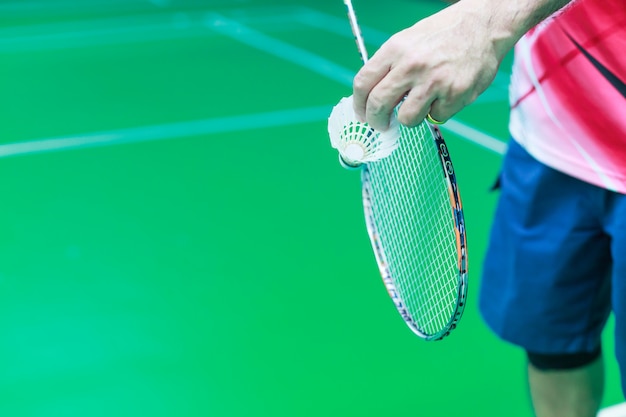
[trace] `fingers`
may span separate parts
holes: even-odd
[[[416,97],[420,95],[412,90],[402,104],[398,112],[398,121],[402,124],[408,127],[414,127],[430,116],[429,122],[436,124],[442,124],[454,116],[463,107],[458,105],[456,101],[452,104],[442,99],[433,99],[429,97],[424,98]]]
[[[361,121],[369,123],[374,129],[382,131],[388,128],[390,117],[396,106],[402,101],[398,114],[399,123],[409,126],[416,126],[429,114],[438,121],[444,122],[474,100],[489,84],[494,78],[500,61],[493,53],[490,38],[480,31],[472,31],[473,27],[460,8],[454,5],[392,36],[361,69],[354,79],[354,101],[355,113]]]
[[[436,124],[443,124],[451,118],[464,106],[458,106],[458,101],[456,101],[454,105],[450,103],[443,100],[435,100],[431,105],[430,109],[427,114],[432,119],[431,123]]]
[[[355,112],[359,120],[367,123],[379,132],[388,129],[392,112],[397,105],[402,102],[398,114],[399,122],[410,127],[417,125],[424,119],[431,109],[431,105],[437,101],[435,97],[432,97],[426,86],[420,84],[411,86],[407,81],[411,79],[398,69],[391,70],[381,77],[380,72],[369,76],[367,68],[354,79],[354,94]],[[438,109],[436,114],[445,115],[445,109]]]
[[[463,108],[465,101],[458,95],[448,94],[443,98],[439,98],[437,93],[432,84],[420,84],[410,85],[402,80],[408,78],[395,75],[400,72],[392,70],[367,93],[363,93],[364,90],[359,90],[355,79],[355,94],[358,90],[360,95],[359,113],[357,115],[361,121],[366,122],[376,130],[383,131],[388,128],[392,112],[397,105],[402,103],[398,111],[398,121],[405,126],[412,127],[418,125],[429,115],[435,120],[442,123],[446,121]]]
[[[380,131],[384,131],[388,129],[390,122],[391,116],[395,108],[405,97],[409,89],[408,85],[403,85],[392,72],[380,82],[376,86],[370,93],[367,101],[366,114],[366,120],[373,128]]]
[[[353,98],[354,108],[357,118],[363,122],[368,121],[367,114],[367,110],[369,103],[371,93],[374,89],[388,74],[390,70],[390,66],[383,57],[381,59],[382,52],[372,58],[366,65],[362,67],[355,77],[353,83]]]
[[[416,86],[409,91],[398,112],[398,121],[402,124],[411,127],[415,126],[422,122],[426,116],[430,112],[431,104],[433,101],[428,92],[418,86]]]
[[[395,107],[399,104],[410,89],[410,78],[405,76],[401,70],[386,63],[386,58],[388,51],[380,50],[362,69],[354,79],[354,89],[353,93],[355,112],[360,121],[366,122],[376,130],[383,131],[388,129],[391,115]]]
[[[388,129],[391,116],[396,106],[406,98],[399,111],[399,121],[408,126],[418,125],[427,115],[433,102],[437,99],[429,70],[428,61],[420,57],[416,59],[406,55],[407,45],[411,44],[403,40],[401,36],[395,36],[381,47],[373,57],[368,61],[354,78],[353,91],[354,110],[358,119],[362,122],[366,122],[376,130],[381,131]],[[423,82],[430,79],[430,83]]]

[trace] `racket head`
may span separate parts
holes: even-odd
[[[413,332],[426,340],[441,340],[456,327],[463,314],[467,295],[467,249],[465,224],[456,176],[447,146],[438,128],[423,121],[419,126],[412,128],[401,126],[401,137],[394,153],[382,160],[365,164],[361,173],[364,210],[368,232],[384,284],[399,313]]]

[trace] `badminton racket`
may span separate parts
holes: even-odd
[[[409,128],[398,123],[394,113],[389,130],[381,133],[374,130],[365,123],[358,122],[351,107],[353,102],[350,97],[343,99],[333,110],[329,119],[329,133],[333,146],[339,150],[341,164],[348,168],[361,168],[362,195],[367,230],[383,282],[400,315],[414,333],[426,340],[440,340],[456,328],[465,307],[467,292],[467,250],[465,224],[456,176],[448,148],[438,127],[426,121],[415,127]],[[351,1],[344,0],[359,53],[364,63],[369,59]]]

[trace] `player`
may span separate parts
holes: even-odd
[[[616,315],[615,344],[624,388],[626,384],[626,2],[622,0],[524,0],[505,2],[498,0],[463,0],[393,36],[358,73],[354,81],[354,103],[357,116],[381,131],[387,127],[392,109],[406,97],[399,111],[398,121],[412,127],[427,117],[444,122],[470,103],[491,83],[505,54],[516,45],[511,87],[510,145],[502,167],[501,192],[485,261],[479,308],[489,326],[503,339],[520,346],[527,352],[530,392],[537,417],[566,416],[595,417],[602,398],[604,374],[601,332],[611,311]]]

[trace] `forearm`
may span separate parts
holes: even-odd
[[[505,55],[523,35],[539,23],[570,2],[572,0],[462,0],[453,6],[462,8],[464,14],[471,14],[477,21],[481,22],[491,35],[494,47],[498,54]]]

